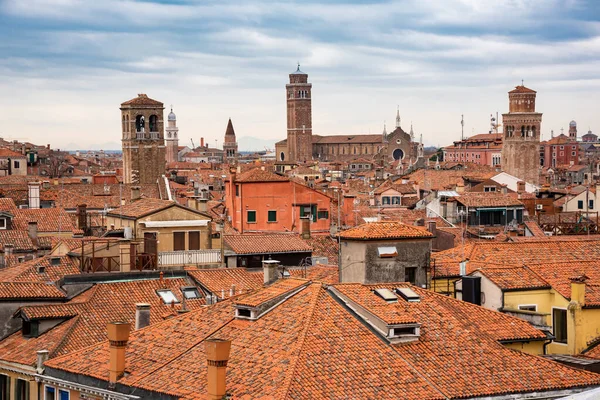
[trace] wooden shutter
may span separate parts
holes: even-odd
[[[174,232],[173,235],[173,250],[176,251],[180,251],[185,250],[185,232]]]
[[[189,242],[188,249],[191,250],[200,250],[200,232],[198,231],[191,231],[189,232],[188,233],[188,238]]]

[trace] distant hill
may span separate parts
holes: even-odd
[[[276,141],[277,142],[282,139],[264,139],[253,137],[247,136],[237,138],[239,152],[240,151],[264,151],[266,146],[269,149],[274,150]]]

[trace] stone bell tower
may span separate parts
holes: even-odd
[[[287,141],[289,161],[299,163],[312,160],[312,113],[311,96],[312,84],[308,82],[308,75],[300,70],[298,65],[297,70],[289,75],[290,83],[286,85],[287,105]]]
[[[509,92],[509,112],[503,115],[504,134],[501,165],[503,171],[517,177],[523,181],[537,185],[539,181],[540,160],[539,151],[542,114],[535,111],[536,91],[521,85]]]
[[[123,165],[123,182],[127,184],[155,184],[160,177],[165,173],[165,164],[166,158],[165,149],[163,119],[163,103],[150,98],[145,94],[139,94],[137,98],[121,103]]]

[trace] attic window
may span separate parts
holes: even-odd
[[[158,290],[157,292],[165,304],[179,303],[179,301],[172,291],[167,289],[163,289],[165,290]]]
[[[24,337],[37,337],[39,334],[39,322],[37,321],[23,321],[22,328],[22,333]]]
[[[417,327],[413,326],[409,326],[407,327],[397,327],[392,329],[392,334],[394,337],[398,337],[410,335],[416,335],[417,333]]]
[[[37,271],[39,274],[43,274],[45,271],[45,266],[41,265],[38,265],[37,267]]]
[[[186,287],[181,289],[183,294],[184,295],[186,299],[196,299],[200,297],[200,295],[198,289],[194,287]]]
[[[250,309],[244,308],[238,308],[240,307],[236,308],[236,317],[241,318],[245,318],[249,319],[252,318],[252,312]]]
[[[50,259],[50,263],[53,267],[54,266],[60,265],[60,257],[53,257]]]
[[[402,287],[404,288],[396,288],[395,291],[398,294],[405,300],[409,302],[420,302],[420,296],[410,288],[406,287]]]
[[[373,292],[378,296],[385,300],[386,302],[390,303],[397,302],[397,296],[390,290],[386,288],[381,288],[373,290],[375,291]]]
[[[394,246],[381,246],[383,247],[378,247],[378,256],[381,258],[390,258],[398,256],[397,248]]]

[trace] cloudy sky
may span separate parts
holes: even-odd
[[[385,121],[390,129],[399,105],[404,130],[412,123],[427,145],[445,145],[460,137],[460,118],[465,115],[465,135],[488,132],[490,113],[507,112],[507,92],[524,79],[525,85],[538,91],[537,109],[544,114],[542,126],[543,138],[549,138],[551,128],[558,134],[574,118],[578,123],[580,136],[590,128],[600,134],[600,4],[595,0],[422,0],[388,1],[180,0],[174,1],[92,0],[0,0],[0,133],[2,137],[50,144],[56,148],[120,148],[119,104],[142,93],[175,107],[182,145],[203,137],[220,146],[228,118],[232,118],[237,135],[276,140],[285,138],[285,83],[298,62],[313,84],[313,133],[321,134],[381,133]]]

